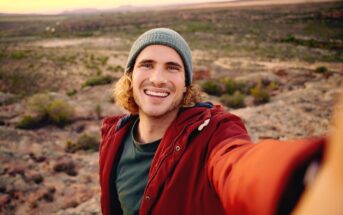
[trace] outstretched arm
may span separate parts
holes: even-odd
[[[309,187],[308,191],[304,193],[303,197],[298,206],[294,214],[307,215],[323,214],[338,215],[343,214],[343,150],[343,94],[339,104],[336,108],[336,112],[333,116],[333,121],[335,128],[330,137],[327,151],[324,158],[324,162],[315,180]]]
[[[283,213],[289,213],[294,207],[302,191],[299,187],[292,187],[302,183],[302,177],[298,177],[300,173],[304,173],[306,168],[322,151],[324,139],[320,138],[290,141],[268,140],[264,140],[256,144],[251,143],[244,132],[239,130],[238,121],[229,120],[225,123],[220,125],[217,129],[218,133],[214,137],[223,136],[227,133],[231,134],[227,138],[221,139],[219,143],[217,138],[212,138],[211,143],[215,145],[210,154],[208,162],[208,174],[209,180],[216,192],[228,214],[249,214],[260,215],[277,214],[281,208]],[[289,204],[289,198],[284,198],[290,195],[293,203]],[[296,192],[287,192],[290,189]],[[295,179],[297,183],[293,183]]]

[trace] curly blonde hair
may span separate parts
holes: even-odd
[[[129,73],[126,73],[119,79],[115,85],[113,95],[115,99],[117,105],[121,106],[132,114],[138,114],[138,112],[139,108],[134,99],[133,93],[132,80],[132,73],[128,72]],[[183,99],[181,103],[181,106],[186,107],[192,106],[201,101],[202,97],[201,92],[197,86],[192,84],[188,86],[187,87],[186,91],[184,94]]]

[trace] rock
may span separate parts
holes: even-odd
[[[277,69],[273,71],[274,74],[281,77],[285,77],[289,74],[288,73],[285,69]]]
[[[48,202],[50,202],[54,201],[54,194],[56,190],[55,187],[48,187],[46,191],[45,191],[43,195],[43,199]]]
[[[40,173],[33,171],[29,171],[31,172],[26,172],[25,174],[25,178],[27,182],[35,182],[33,183],[40,184],[42,181],[43,183],[44,178],[43,177]]]
[[[77,121],[71,125],[71,129],[75,131],[77,133],[82,133],[86,128],[86,124],[84,122],[80,121]]]
[[[6,93],[0,92],[0,105],[5,105],[10,104],[14,102],[18,99],[18,96],[8,93]]]
[[[35,184],[32,185],[25,182],[22,176],[18,174],[12,176],[8,174],[5,174],[0,176],[0,214],[1,214],[2,210],[7,212],[5,213],[10,214],[14,214],[18,205],[22,204],[27,201],[26,200],[26,195],[36,189],[37,189],[37,185]]]
[[[1,183],[1,179],[0,181],[0,193],[5,193],[6,191],[6,187],[5,183]]]
[[[94,215],[101,214],[100,207],[99,208],[100,202],[99,198],[100,197],[96,196],[90,199],[89,200],[77,205],[76,207],[72,207],[66,208],[57,212],[56,215]]]
[[[9,165],[7,171],[10,176],[16,176],[17,174],[21,175],[25,175],[24,174],[26,167],[24,164],[16,163],[11,163],[11,165]]]
[[[34,153],[30,153],[29,155],[31,159],[38,163],[44,162],[46,159],[46,157],[42,155],[38,156],[37,157]]]
[[[54,187],[41,187],[35,192],[30,193],[30,194],[27,199],[27,201],[29,204],[30,208],[34,208],[38,207],[39,201],[43,200],[47,202],[51,202],[54,201],[54,197],[55,189]]]
[[[211,78],[211,74],[209,69],[202,68],[204,69],[198,69],[193,72],[193,80],[207,80]]]
[[[71,208],[76,208],[79,204],[79,202],[77,200],[73,199],[66,199],[63,207],[64,209]]]
[[[74,162],[71,158],[67,157],[62,157],[62,158],[58,160],[55,164],[53,168],[55,172],[65,172],[67,174],[71,176],[76,176],[77,174],[76,167]]]
[[[2,208],[11,201],[11,197],[7,194],[0,194],[0,212]]]

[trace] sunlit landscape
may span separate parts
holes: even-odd
[[[123,73],[131,43],[143,32],[153,27],[167,27],[175,29],[188,41],[192,50],[194,67],[194,81],[204,93],[205,100],[222,105],[228,110],[240,116],[245,122],[248,130],[254,141],[267,138],[290,139],[321,135],[330,132],[330,119],[343,81],[343,5],[342,1],[290,4],[286,2],[274,5],[264,4],[237,5],[218,3],[166,6],[157,8],[125,7],[115,10],[66,10],[54,15],[0,14],[0,214],[99,214],[98,156],[101,122],[105,116],[125,113],[116,105],[112,96],[114,84]]]

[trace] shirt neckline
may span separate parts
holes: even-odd
[[[131,136],[134,147],[141,151],[148,152],[155,152],[158,146],[161,141],[161,139],[156,140],[148,143],[141,143],[136,140],[134,134],[137,128],[138,122],[139,122],[139,118],[137,118],[134,123],[131,130]]]

